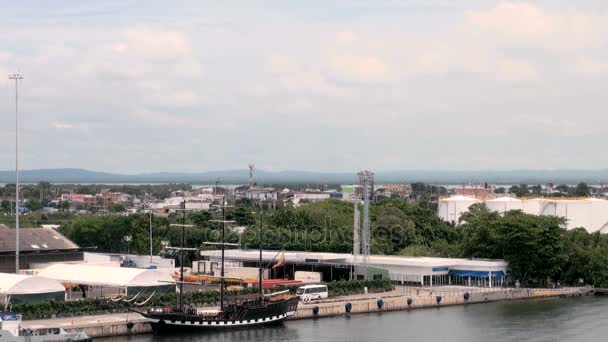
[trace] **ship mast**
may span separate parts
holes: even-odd
[[[263,284],[262,277],[263,279],[262,258],[262,243],[263,237],[262,239],[263,225],[263,213],[261,209],[260,211],[260,218],[259,239],[259,285],[260,297],[260,301],[262,301],[263,297]]]
[[[221,270],[220,293],[220,308],[224,309],[223,308],[224,299],[225,281],[224,277],[225,275],[224,262],[225,264],[225,226],[226,222],[225,211],[225,202],[222,208],[222,226],[221,243],[222,241],[221,248]]]
[[[225,243],[225,229],[226,223],[234,223],[235,221],[230,220],[226,220],[225,208],[232,207],[227,205],[223,199],[221,207],[222,209],[222,220],[210,220],[209,222],[221,223],[222,230],[221,235],[221,243],[204,243],[210,245],[221,245],[221,263],[220,286],[220,308],[222,311],[224,302],[225,290],[225,274],[224,270],[225,256],[225,246],[239,246],[238,244],[230,243]]]
[[[182,204],[182,224],[170,224],[170,226],[175,227],[182,227],[181,247],[177,248],[172,247],[171,249],[178,250],[180,254],[180,269],[179,288],[178,307],[181,309],[183,305],[183,295],[184,273],[184,250],[197,250],[192,248],[185,248],[185,227],[195,227],[192,225],[186,225],[186,201],[184,200]]]

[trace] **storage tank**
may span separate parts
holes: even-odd
[[[593,232],[600,231],[600,233],[608,233],[608,201],[600,199],[590,199],[591,203],[592,225],[592,230],[587,231]]]
[[[545,200],[543,199],[538,198],[534,198],[532,199],[528,199],[522,200],[522,203],[523,211],[528,214],[537,215],[541,215],[543,210],[545,209]]]
[[[460,217],[463,213],[467,212],[470,206],[476,203],[480,203],[480,201],[474,198],[465,196],[458,195],[446,198],[440,199],[438,205],[438,216],[445,221],[453,223],[458,223]]]
[[[556,201],[557,215],[561,217],[565,217],[567,220],[567,228],[570,229],[581,227],[585,228],[589,231],[593,230],[592,223],[592,202],[586,199],[584,200],[560,200]]]
[[[502,197],[489,200],[486,201],[485,204],[488,209],[495,212],[504,213],[508,211],[515,210],[523,210],[523,201],[519,199],[514,198],[505,196],[506,197]]]
[[[540,198],[536,199],[529,199],[523,201],[524,212],[535,215],[556,216],[566,218],[566,229],[572,229],[582,227],[586,229],[590,233],[598,231],[608,233],[608,201],[601,199],[590,198],[580,199],[557,198],[557,199]]]

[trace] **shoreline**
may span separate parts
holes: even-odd
[[[313,319],[327,317],[333,317],[357,314],[375,313],[385,311],[401,311],[448,306],[485,303],[489,302],[532,299],[541,298],[586,296],[594,294],[595,290],[591,287],[572,287],[556,289],[548,289],[476,288],[445,286],[446,287],[423,288],[398,287],[391,292],[339,297],[317,302],[308,303],[300,302],[296,314],[287,320],[294,320]],[[143,316],[135,313],[121,313],[90,316],[23,321],[21,327],[34,329],[49,328],[62,328],[68,332],[82,330],[93,338],[122,336],[153,333],[151,326]],[[350,303],[350,310],[346,309]]]

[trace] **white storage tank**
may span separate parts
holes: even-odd
[[[485,204],[488,209],[495,212],[504,213],[508,211],[515,210],[523,210],[523,201],[519,199],[514,198],[505,196],[506,197],[502,197],[489,200],[486,201]]]
[[[593,228],[590,232],[600,231],[600,233],[608,233],[608,201],[599,199],[590,199],[591,203],[592,224]]]
[[[438,205],[438,216],[444,220],[448,222],[457,224],[462,214],[468,211],[469,207],[474,204],[482,202],[472,197],[463,196],[459,195],[446,198],[440,199]]]

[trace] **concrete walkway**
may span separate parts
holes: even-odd
[[[144,317],[136,313],[119,313],[115,314],[111,314],[88,316],[69,317],[63,318],[48,319],[23,321],[21,325],[24,328],[36,329],[53,327],[54,328],[58,328],[71,329],[95,325],[110,324],[125,324],[129,322],[141,322],[146,321]]]

